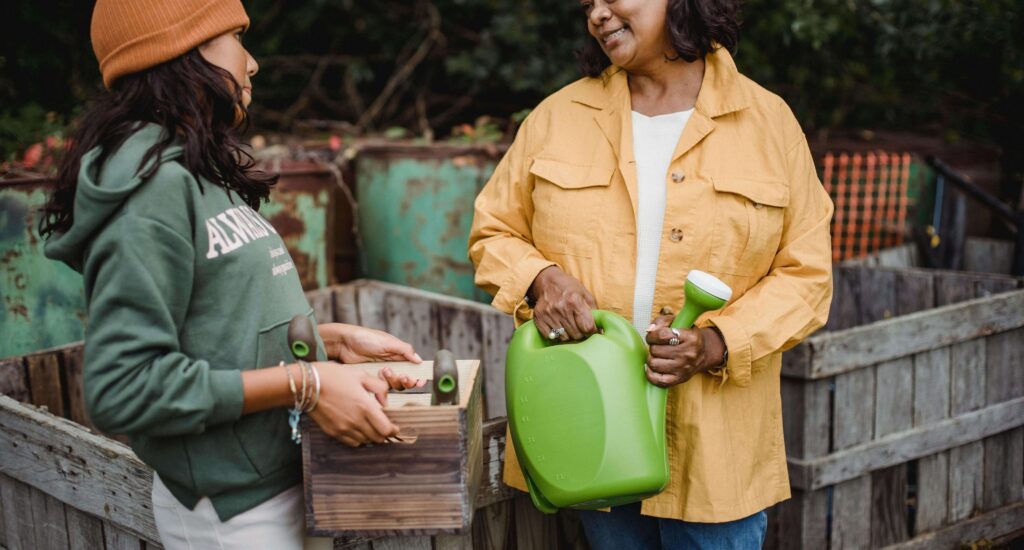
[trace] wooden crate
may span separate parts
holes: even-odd
[[[385,535],[464,534],[471,526],[480,479],[481,447],[481,404],[479,360],[458,361],[460,401],[458,405],[430,405],[431,394],[390,394],[385,413],[401,430],[407,442],[351,448],[331,438],[308,418],[304,420],[302,445],[307,527],[309,532],[322,536],[355,535],[381,536]],[[432,361],[418,365],[402,363],[357,365],[374,375],[385,366],[400,374],[425,379],[432,378]]]
[[[834,300],[828,330],[818,333],[784,355],[782,386],[786,443],[793,497],[771,511],[768,548],[832,549],[895,546],[905,548],[957,548],[961,542],[997,538],[1024,528],[1024,291],[1020,279],[990,275],[910,269],[836,267]]]

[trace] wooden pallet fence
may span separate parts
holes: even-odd
[[[840,266],[835,269],[836,291],[828,330],[816,334],[783,356],[782,392],[786,441],[793,497],[772,511],[769,548],[956,548],[963,542],[990,539],[1024,528],[1024,292],[1021,279],[954,272]]]

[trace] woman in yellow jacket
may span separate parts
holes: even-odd
[[[651,383],[669,387],[667,436],[671,476],[665,491],[636,505],[583,514],[584,527],[594,548],[755,548],[762,544],[766,523],[764,509],[790,496],[781,414],[780,383],[781,353],[826,323],[832,289],[828,226],[834,208],[816,176],[808,145],[796,119],[783,100],[739,74],[730,54],[738,35],[738,3],[733,0],[581,0],[589,36],[580,57],[585,77],[546,98],[530,115],[477,201],[469,247],[478,285],[494,294],[493,306],[514,315],[518,324],[532,317],[545,337],[578,341],[597,331],[590,310],[607,309],[629,318],[651,345],[646,374]],[[694,329],[675,333],[667,326],[682,303],[684,279],[691,268],[711,272],[733,287],[733,299],[724,309],[705,315]],[[505,482],[526,490],[512,446],[507,447]]]

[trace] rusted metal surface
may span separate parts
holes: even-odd
[[[0,181],[0,300],[4,309],[0,319],[0,357],[8,357],[55,346],[82,339],[85,316],[85,303],[81,276],[62,263],[47,259],[43,253],[44,242],[38,234],[39,210],[45,203],[54,183],[52,179],[32,177]]]
[[[39,212],[55,183],[53,179],[44,177],[30,177],[0,181],[0,300],[4,309],[0,319],[0,357],[8,357],[83,339],[86,316],[82,277],[62,263],[46,258],[43,253],[44,242],[38,234]],[[315,162],[272,162],[263,168],[280,173],[281,177],[268,203],[259,210],[277,228],[288,248],[306,291],[333,284],[334,213],[337,183],[331,171]]]
[[[338,182],[334,174],[322,164],[306,161],[274,160],[261,165],[261,169],[280,174],[280,178],[272,193],[270,202],[262,205],[259,212],[274,225],[286,244],[300,276],[304,290],[326,287],[334,282],[334,259],[335,213],[338,190]]]
[[[367,277],[454,296],[487,302],[491,299],[473,284],[473,267],[467,255],[467,245],[475,198],[490,177],[503,150],[497,147],[425,146],[400,145],[364,147],[360,150],[355,162],[356,181],[359,206],[360,252]]]

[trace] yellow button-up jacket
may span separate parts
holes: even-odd
[[[733,300],[723,309],[700,318],[698,326],[715,325],[721,332],[731,355],[723,371],[700,375],[670,389],[667,408],[667,438],[671,477],[664,492],[643,502],[644,515],[703,522],[723,522],[745,517],[790,497],[780,399],[781,353],[826,323],[832,290],[829,227],[833,206],[817,177],[805,137],[785,102],[740,74],[726,49],[707,55],[703,82],[693,113],[678,142],[666,178],[666,205],[654,303],[655,316],[662,307],[680,310],[687,271],[695,268],[713,273],[733,288]],[[531,316],[523,297],[538,272],[553,264],[580,280],[594,295],[600,307],[631,318],[635,280],[637,185],[627,73],[612,66],[601,77],[580,79],[545,99],[529,116],[476,202],[469,251],[476,268],[476,283],[494,295],[493,306],[516,316],[517,325]],[[511,444],[506,447],[505,483],[526,490]]]

